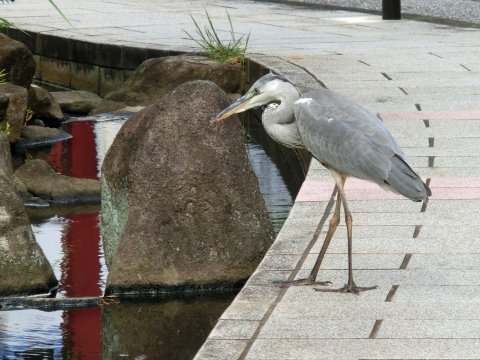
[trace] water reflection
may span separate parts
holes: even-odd
[[[134,358],[180,360],[191,359],[204,341],[222,313],[233,299],[234,295],[229,295],[219,298],[198,298],[150,303],[138,302],[124,303],[120,306],[105,307],[102,312],[103,326],[103,359],[116,359],[120,356]]]
[[[61,358],[63,343],[63,339],[61,327],[62,319],[62,312],[44,312],[37,310],[18,310],[16,311],[0,311],[0,352],[2,359],[33,358]]]
[[[246,144],[251,164],[254,171],[258,179],[261,193],[262,193],[273,228],[277,235],[285,221],[292,206],[293,202],[292,196],[288,190],[284,181],[281,176],[278,168],[265,153],[263,149],[250,135]]]

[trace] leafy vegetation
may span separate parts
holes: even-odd
[[[0,132],[1,132],[6,136],[8,137],[10,135],[11,131],[11,127],[9,122],[7,120],[0,128]]]
[[[6,78],[8,73],[7,73],[6,69],[0,69],[0,84],[2,84],[7,82],[7,78]]]
[[[51,5],[64,19],[69,25],[73,27],[73,26],[66,16],[64,14],[60,9],[54,2],[53,0],[47,0]]]
[[[225,41],[221,40],[208,12],[205,10],[208,21],[208,27],[206,24],[202,29],[198,23],[192,15],[190,15],[196,28],[196,33],[197,37],[192,36],[191,34],[184,30],[188,37],[195,42],[208,53],[209,57],[219,62],[236,63],[238,62],[243,63],[245,54],[248,44],[250,33],[246,36],[244,34],[237,38],[234,31],[230,15],[227,13],[228,20],[230,27],[230,39]]]
[[[25,112],[24,121],[24,125],[26,125],[28,121],[30,121],[33,117],[34,113],[32,109],[30,108],[32,107],[28,107]]]

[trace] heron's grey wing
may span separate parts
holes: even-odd
[[[399,146],[380,120],[352,100],[329,90],[315,90],[304,95],[294,106],[295,117],[299,131],[306,148],[322,163],[346,175],[372,181],[385,186],[392,186],[391,190],[396,191],[409,198],[418,199],[426,197],[423,184],[406,160]]]

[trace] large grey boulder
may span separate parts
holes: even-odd
[[[3,106],[0,106],[0,129],[6,129],[8,122],[9,132],[8,139],[13,142],[19,139],[21,134],[22,128],[24,125],[26,112],[28,105],[27,89],[23,87],[8,83],[4,84],[0,84],[0,99],[4,99],[0,103]]]
[[[51,267],[35,240],[29,221],[21,200],[16,193],[14,188],[12,174],[9,141],[0,133],[0,296],[26,294],[38,292],[46,292],[57,283]]]
[[[102,169],[102,234],[109,273],[107,281],[107,293],[118,293],[132,291],[189,291],[219,288],[241,282],[251,274],[273,240],[273,232],[255,174],[252,170],[243,144],[243,134],[238,121],[233,120],[219,126],[210,125],[209,119],[229,104],[229,97],[211,81],[193,81],[180,86],[155,104],[142,110],[127,121],[120,131],[105,157]]]
[[[130,106],[145,105],[149,105],[157,101],[163,96],[174,89],[181,84],[193,80],[207,80],[211,81],[228,93],[237,92],[241,84],[243,69],[240,64],[232,64],[220,63],[203,56],[183,55],[181,56],[175,56],[149,59],[142,63],[130,76],[124,85],[119,89],[109,93],[104,97],[104,102],[108,102],[108,107],[110,111],[122,108],[126,105]],[[106,108],[101,104],[90,113],[97,114]],[[116,109],[112,106],[118,103]]]
[[[6,80],[11,83],[17,85],[27,88],[30,86],[35,72],[35,62],[32,54],[28,48],[22,43],[12,39],[6,35],[0,33],[0,69],[4,69],[7,73]]]

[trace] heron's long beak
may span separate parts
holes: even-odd
[[[237,113],[245,111],[253,107],[251,104],[251,101],[255,94],[255,93],[251,92],[247,92],[247,93],[238,99],[221,112],[215,116],[210,120],[210,123],[214,123],[222,121]]]

